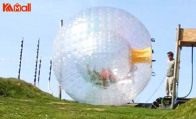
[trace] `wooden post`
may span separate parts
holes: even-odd
[[[170,108],[174,109],[175,107],[174,108],[176,96],[176,84],[178,84],[179,76],[179,72],[180,58],[180,54],[181,46],[179,45],[180,41],[180,37],[179,39],[180,33],[180,24],[179,24],[177,29],[176,40],[176,46],[175,59],[174,74],[173,86],[172,97],[172,101],[171,105],[172,107]]]
[[[62,91],[61,87],[62,88],[61,84],[59,82],[59,99],[61,100]],[[63,20],[61,20],[60,25],[61,29],[63,26]],[[60,78],[62,78],[62,75],[61,77],[62,73],[61,68],[60,69]],[[62,58],[61,61],[60,63],[62,63]]]
[[[62,94],[61,89],[61,85],[59,85],[59,98],[61,101],[61,96]]]

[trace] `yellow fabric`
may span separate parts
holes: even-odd
[[[149,48],[143,49],[131,49],[130,54],[131,60],[130,64],[131,62],[131,65],[138,63],[151,63],[152,59],[151,58],[152,54],[152,50],[150,46]]]

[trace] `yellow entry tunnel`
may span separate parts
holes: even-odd
[[[152,61],[152,51],[151,47],[147,47],[149,48],[141,49],[131,49],[130,54],[130,62],[131,66],[137,63],[151,63]]]

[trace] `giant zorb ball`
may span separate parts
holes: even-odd
[[[53,57],[53,70],[58,81],[62,87],[70,97],[79,102],[98,105],[122,105],[128,103],[138,95],[142,91],[149,81],[151,77],[151,38],[148,32],[142,23],[132,15],[120,9],[107,7],[100,7],[96,8],[92,8],[82,11],[67,22],[64,25],[60,30],[54,42],[52,59]]]

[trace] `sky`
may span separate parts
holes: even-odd
[[[152,77],[145,89],[141,92],[135,100],[135,102],[153,102],[156,98],[165,96],[165,81],[160,85],[161,81],[164,80],[166,72],[167,52],[170,51],[175,51],[176,40],[176,29],[179,23],[184,28],[196,28],[196,13],[195,0],[144,0],[1,0],[0,3],[0,77],[17,77],[18,73],[20,46],[21,39],[24,37],[24,44],[23,59],[21,73],[21,78],[29,83],[33,83],[35,66],[36,46],[38,38],[40,38],[40,56],[43,58],[39,88],[46,92],[51,93],[48,89],[48,83],[50,60],[52,52],[53,42],[60,28],[60,20],[63,19],[65,23],[68,20],[75,14],[86,8],[101,6],[104,6],[120,8],[132,14],[142,22],[148,30],[152,38],[155,38],[156,42],[151,44],[154,51],[153,59],[157,61],[153,63],[152,67],[156,75]],[[185,96],[189,92],[191,83],[191,48],[182,48],[179,87],[178,93],[179,97]],[[18,3],[24,5],[28,3],[32,3],[32,11],[27,13],[3,12],[2,7],[4,2],[12,4]],[[51,84],[51,88],[53,96],[58,96],[58,83],[52,71]],[[193,90],[189,97],[196,97],[196,87],[195,74],[194,77]],[[71,98],[63,91],[62,97],[65,99],[71,100]],[[196,64],[194,61],[194,69],[196,68]],[[157,91],[152,97],[152,95],[155,90]]]

